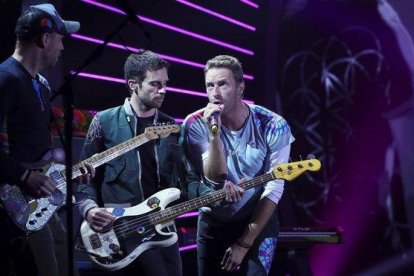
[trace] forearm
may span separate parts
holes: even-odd
[[[273,212],[276,210],[277,204],[265,197],[263,197],[260,201],[250,221],[246,227],[244,231],[239,240],[247,244],[252,245],[257,237],[269,221],[272,216]]]
[[[222,144],[220,140],[219,132],[215,135],[210,135],[209,144],[209,153],[208,158],[203,168],[205,176],[210,180],[216,182],[222,182],[226,180],[227,176],[227,166]]]

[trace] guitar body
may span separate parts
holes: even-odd
[[[154,247],[167,246],[171,245],[177,241],[177,234],[173,232],[162,232],[164,227],[172,224],[175,218],[184,213],[223,199],[226,197],[226,190],[222,189],[176,205],[166,208],[167,205],[180,197],[180,191],[175,188],[169,188],[161,191],[155,194],[140,204],[129,208],[107,208],[108,211],[117,217],[110,229],[106,231],[97,232],[92,229],[87,221],[84,221],[81,226],[81,235],[85,250],[96,264],[101,267],[110,270],[118,270],[128,265],[147,249]],[[290,181],[307,171],[318,171],[321,167],[320,161],[316,159],[307,160],[277,165],[269,172],[238,184],[242,189],[247,190],[263,183],[277,179],[282,179]]]
[[[65,205],[66,201],[67,189],[64,166],[55,162],[55,160],[64,161],[64,152],[60,149],[55,149],[52,151],[48,151],[38,163],[24,167],[37,170],[40,173],[50,177],[57,184],[57,189],[49,196],[44,198],[36,199],[28,195],[17,186],[8,184],[0,184],[0,199],[7,213],[16,226],[25,232],[33,232],[39,230],[44,227],[56,210]],[[155,126],[147,127],[144,133],[139,135],[103,152],[96,154],[72,167],[72,179],[81,176],[85,163],[95,168],[151,140],[166,137],[172,133],[177,133],[181,130],[178,124],[161,124]]]
[[[166,247],[172,245],[177,241],[178,237],[175,232],[162,232],[163,228],[174,223],[170,221],[164,224],[154,224],[151,215],[161,210],[165,209],[168,204],[180,198],[180,193],[179,189],[173,188],[168,188],[157,193],[138,205],[127,208],[107,208],[108,211],[117,217],[110,230],[103,232],[97,232],[92,229],[87,221],[84,221],[81,226],[81,235],[85,250],[89,253],[92,260],[100,266],[109,270],[117,270],[126,266],[136,259],[139,255],[148,249],[154,247]]]
[[[26,167],[33,168],[40,168],[36,170],[45,175],[50,177],[55,181],[57,188],[50,196],[41,198],[34,198],[27,194],[18,186],[5,183],[6,184],[0,184],[0,199],[4,207],[10,218],[18,228],[25,232],[33,232],[39,230],[44,227],[56,210],[66,204],[66,183],[64,178],[60,173],[64,169],[64,165],[54,163],[49,157],[49,160],[45,161],[46,157],[52,156],[49,151],[42,159],[40,162]]]

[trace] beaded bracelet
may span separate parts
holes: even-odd
[[[243,248],[244,248],[248,249],[252,247],[252,244],[249,244],[239,239],[239,240],[236,241],[236,244]]]

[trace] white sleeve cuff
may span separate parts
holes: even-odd
[[[284,181],[282,180],[274,180],[265,184],[264,191],[261,196],[261,198],[266,197],[276,204],[278,204],[279,201],[283,193],[284,187]]]

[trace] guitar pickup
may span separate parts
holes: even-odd
[[[89,236],[89,240],[91,245],[94,250],[102,247],[102,244],[99,238],[99,235],[95,233],[96,234],[93,234]]]
[[[155,209],[159,207],[160,200],[156,197],[152,197],[148,199],[147,204],[151,209]]]

